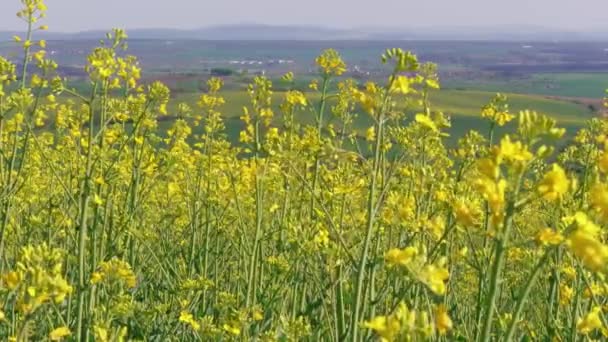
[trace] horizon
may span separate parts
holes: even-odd
[[[493,31],[490,33],[522,33],[530,29],[540,30],[540,33],[572,33],[576,34],[601,33],[608,31],[608,25],[604,27],[599,27],[575,29],[574,28],[566,29],[555,27],[536,25],[452,25],[412,26],[390,27],[380,26],[365,26],[341,27],[325,25],[307,24],[280,24],[256,22],[235,22],[233,23],[225,23],[188,28],[160,26],[140,27],[111,26],[105,27],[75,30],[56,30],[51,27],[44,33],[61,34],[75,34],[91,32],[108,32],[115,28],[120,28],[126,31],[146,31],[159,30],[189,32],[200,30],[223,28],[253,27],[264,28],[298,28],[316,30],[326,30],[352,32],[374,33],[379,32],[383,33],[405,31],[425,31],[429,33],[442,33],[454,30],[471,31],[483,29]],[[25,29],[7,29],[0,27],[0,32],[23,32]],[[539,32],[530,32],[532,34]]]

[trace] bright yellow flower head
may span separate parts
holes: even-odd
[[[285,94],[286,102],[293,106],[298,105],[302,106],[306,106],[307,104],[307,100],[305,96],[302,92],[294,90],[290,91],[289,91]]]
[[[456,221],[460,224],[466,227],[472,227],[477,225],[478,219],[478,212],[477,212],[468,206],[463,202],[459,201],[455,206],[453,210],[454,210],[454,216],[456,217]]]
[[[597,329],[601,329],[603,326],[600,317],[601,307],[596,306],[583,318],[578,320],[577,325],[577,330],[582,334],[588,334]]]
[[[319,67],[322,73],[328,76],[339,76],[343,74],[346,70],[346,65],[337,51],[332,49],[329,49],[324,51],[321,55],[316,58],[316,63]]]
[[[476,185],[478,190],[486,201],[488,201],[488,205],[493,215],[493,225],[499,225],[504,213],[505,203],[505,192],[507,187],[507,183],[503,178],[497,181],[487,178],[484,178],[477,180]]]
[[[390,250],[386,253],[385,258],[386,262],[390,265],[394,265],[407,266],[415,258],[418,253],[418,249],[414,247],[408,247],[404,249],[395,248]]]
[[[546,173],[540,183],[538,187],[538,191],[541,196],[545,199],[550,201],[554,201],[562,198],[564,194],[568,191],[570,182],[566,175],[565,171],[557,164],[553,164],[552,170]]]
[[[555,245],[559,244],[564,241],[564,239],[563,235],[551,228],[545,228],[539,232],[537,236],[537,240],[540,244],[544,246],[551,245]]]
[[[499,166],[494,159],[490,158],[486,158],[479,160],[477,163],[477,169],[481,174],[489,179],[494,180],[498,178],[500,173],[500,171]]]
[[[439,295],[445,294],[446,288],[445,282],[449,277],[449,273],[447,269],[441,262],[435,265],[432,264],[425,266],[420,275],[420,280],[426,284],[433,292]]]
[[[587,218],[585,214],[581,213],[577,213],[575,217],[577,228],[572,232],[568,238],[569,245],[574,254],[582,261],[584,265],[593,271],[596,272],[600,271],[606,267],[608,260],[608,246],[604,245],[599,239],[600,228]]]
[[[192,314],[188,313],[189,312],[182,311],[180,314],[179,321],[188,325],[194,330],[196,331],[200,330],[201,326],[200,325],[195,319]]]
[[[394,80],[391,87],[390,91],[394,93],[405,94],[403,95],[408,94],[411,90],[411,81],[407,76],[399,75]]]
[[[224,324],[222,327],[225,331],[232,335],[237,336],[238,336],[241,334],[241,330],[238,326],[230,324]]]
[[[592,207],[600,216],[603,220],[608,220],[608,185],[599,183],[594,185],[590,191],[589,195],[590,203]]]
[[[564,284],[560,284],[559,299],[559,301],[560,305],[565,306],[569,305],[574,295],[574,291],[572,287],[569,286]]]
[[[438,132],[439,130],[436,124],[428,115],[424,114],[416,114],[415,119],[416,122],[429,129],[434,132]]]
[[[71,330],[67,327],[63,326],[58,328],[57,328],[50,332],[49,337],[50,341],[59,341],[63,340],[67,336],[71,335]]]
[[[508,162],[513,163],[519,164],[524,163],[532,159],[533,155],[523,143],[519,141],[513,142],[508,135],[502,139],[498,148],[495,153],[499,161],[504,160]]]
[[[390,342],[395,341],[399,334],[401,329],[401,325],[400,320],[392,315],[388,316],[379,316],[375,317],[369,321],[363,323],[362,327],[373,330],[380,338],[382,342]]]
[[[435,324],[438,331],[440,335],[444,335],[453,328],[453,323],[447,312],[447,311],[444,305],[438,305],[435,311]]]
[[[371,142],[373,142],[375,139],[376,135],[375,131],[375,127],[374,126],[370,126],[366,131],[365,135],[366,141]]]

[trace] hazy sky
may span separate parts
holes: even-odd
[[[480,26],[531,25],[572,30],[584,30],[608,27],[608,0],[306,0],[302,1],[296,0],[45,0],[49,8],[47,23],[53,31],[74,31],[94,29],[107,29],[113,27],[132,28],[194,28],[220,24],[256,23],[269,24],[298,24],[345,28],[378,26],[389,27],[436,26]],[[23,25],[14,15],[20,6],[20,0],[0,0],[0,30],[23,30]]]

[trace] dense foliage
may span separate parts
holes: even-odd
[[[243,109],[240,143],[231,145],[225,137],[222,109],[221,80],[213,77],[195,109],[180,103],[173,126],[165,132],[158,129],[158,118],[167,115],[170,89],[158,82],[142,86],[137,59],[124,53],[126,33],[116,29],[88,57],[86,70],[90,76],[91,93],[80,94],[55,72],[57,65],[45,56],[45,42],[32,40],[46,9],[42,0],[21,0],[25,8],[18,14],[28,25],[27,36],[14,38],[24,49],[23,63],[17,66],[0,56],[0,339],[9,341],[74,340],[118,341],[131,340],[351,341],[492,340],[574,340],[607,338],[605,307],[608,296],[606,228],[608,221],[608,123],[596,118],[565,148],[559,139],[566,133],[549,117],[529,111],[510,115],[506,98],[499,95],[480,111],[488,126],[484,133],[471,130],[454,149],[445,147],[450,117],[432,109],[431,98],[439,83],[434,64],[420,64],[413,54],[397,49],[386,50],[381,61],[394,70],[385,85],[370,83],[360,85],[340,77],[348,68],[335,50],[324,51],[316,60],[320,77],[309,85],[318,100],[312,103],[302,91],[286,91],[279,113],[272,110],[272,83],[260,76],[249,86],[250,105]],[[374,123],[362,137],[353,134],[352,123],[357,114],[371,117]],[[518,128],[506,136],[494,137],[494,130],[513,120]],[[314,116],[316,125],[301,125],[298,117]],[[293,84],[295,75],[287,73],[282,82]],[[413,116],[405,114],[408,108],[423,108]],[[341,124],[327,125],[329,116]],[[198,126],[204,134],[191,133]]]

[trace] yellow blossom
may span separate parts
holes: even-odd
[[[608,186],[602,183],[598,183],[592,187],[589,193],[590,203],[592,207],[600,216],[604,220],[608,220]]]
[[[445,335],[448,331],[452,329],[453,323],[447,312],[447,311],[444,305],[438,305],[435,311],[435,324],[438,331],[440,335]]]
[[[545,199],[550,201],[554,201],[562,198],[564,194],[568,191],[569,185],[569,180],[566,175],[564,170],[557,164],[553,164],[552,170],[546,173],[540,183],[538,187],[538,191],[541,196]]]
[[[425,114],[417,114],[415,117],[415,121],[418,123],[434,132],[438,132],[439,130],[437,126],[433,120],[427,115]]]
[[[573,288],[569,286],[564,284],[560,284],[559,299],[559,301],[560,305],[565,306],[569,305],[574,295],[574,290]]]
[[[365,328],[373,330],[380,338],[384,342],[388,342],[395,341],[400,332],[401,328],[401,324],[399,318],[391,316],[377,316],[373,318],[369,321],[364,322],[362,326]]]
[[[188,324],[193,330],[197,331],[201,329],[200,323],[199,323],[194,319],[193,315],[187,312],[183,311],[180,314],[179,321],[183,323]]]
[[[433,265],[433,264],[428,265],[424,267],[420,274],[420,280],[426,284],[433,292],[439,295],[445,294],[446,288],[445,282],[449,277],[449,273],[447,268],[442,264],[446,261]]]
[[[373,142],[375,139],[376,135],[375,131],[375,127],[373,125],[366,130],[365,137],[368,142]]]
[[[544,228],[539,232],[537,236],[537,240],[540,244],[545,246],[550,245],[555,245],[559,244],[564,241],[564,237],[558,232],[551,228]]]
[[[401,75],[400,75],[395,78],[395,79],[392,84],[392,88],[390,90],[391,92],[403,94],[407,94],[411,91],[410,84],[411,82],[409,78],[405,76]]]
[[[523,143],[519,141],[511,141],[511,137],[507,135],[502,139],[498,148],[495,153],[499,160],[503,160],[513,163],[520,164],[528,161],[532,159],[533,155]]]
[[[346,65],[342,59],[337,51],[332,49],[329,49],[324,51],[321,55],[316,58],[316,63],[319,67],[321,71],[326,75],[341,76],[346,70]]]
[[[406,247],[405,249],[401,249],[395,248],[391,249],[386,253],[385,258],[386,262],[390,265],[394,265],[407,266],[415,257],[418,253],[418,249],[415,247]]]
[[[477,213],[463,202],[458,202],[454,208],[454,214],[458,223],[466,227],[471,227],[477,225]]]
[[[70,329],[67,327],[64,326],[57,328],[50,332],[49,337],[50,341],[59,341],[70,335],[71,333]]]
[[[238,326],[230,324],[224,324],[222,328],[231,335],[238,336],[241,334],[241,330]]]
[[[600,317],[601,307],[595,306],[584,318],[577,320],[577,330],[582,334],[588,334],[593,331],[597,329],[601,329],[603,326]]]
[[[604,245],[598,238],[600,228],[587,218],[585,214],[580,212],[575,215],[575,219],[577,227],[568,237],[568,244],[575,255],[580,258],[584,265],[593,271],[599,271],[606,267],[606,263],[608,262],[608,246]]]

